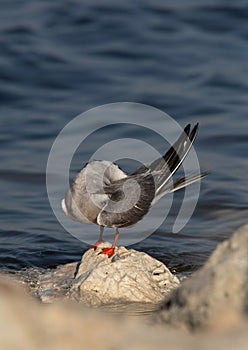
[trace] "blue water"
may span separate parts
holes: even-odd
[[[171,226],[177,209],[171,211],[170,216],[154,234],[133,247],[145,251],[163,261],[176,272],[190,273],[201,266],[218,243],[229,237],[235,229],[248,221],[247,159],[248,153],[248,109],[247,105],[248,85],[248,7],[247,2],[240,0],[233,2],[223,0],[187,1],[126,1],[121,3],[114,1],[38,1],[0,1],[0,140],[1,152],[0,173],[1,185],[0,269],[14,272],[27,267],[51,267],[78,259],[88,246],[70,235],[57,221],[48,202],[45,180],[46,164],[49,152],[55,138],[61,129],[78,114],[90,108],[111,102],[126,101],[138,102],[154,106],[168,113],[183,127],[188,123],[200,122],[200,130],[196,145],[197,154],[202,168],[210,171],[211,175],[202,182],[200,199],[193,217],[179,234],[172,234]],[[122,137],[122,130],[117,128],[115,132],[116,139]],[[90,153],[90,144],[82,157]],[[180,202],[182,195],[178,194],[176,201]]]

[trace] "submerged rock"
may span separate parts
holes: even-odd
[[[156,317],[157,321],[173,325],[182,326],[192,329],[196,329],[208,326],[211,327],[219,327],[219,322],[225,323],[232,322],[235,314],[240,315],[248,313],[248,224],[235,232],[232,237],[219,245],[202,268],[191,276],[188,280],[184,281],[180,287],[172,293],[169,299],[165,300],[160,311]]]
[[[104,254],[100,254],[102,249],[111,245],[108,243],[104,243],[95,250],[91,249],[84,254],[80,263],[73,263],[58,267],[54,270],[49,270],[38,277],[37,282],[36,293],[43,302],[49,302],[59,298],[69,298],[83,303],[89,306],[100,306],[108,304],[129,303],[158,303],[175,288],[179,286],[179,280],[169,270],[164,264],[145,253],[134,250],[128,250],[124,247],[116,248],[114,256],[110,259]]]

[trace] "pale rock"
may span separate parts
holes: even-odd
[[[68,294],[71,298],[89,305],[97,306],[105,304],[141,302],[146,303],[158,303],[173,289],[179,286],[179,282],[176,276],[174,276],[164,264],[143,252],[139,252],[133,249],[129,250],[123,247],[116,248],[114,256],[110,259],[104,254],[100,254],[103,247],[109,246],[109,243],[105,243],[95,250],[91,249],[84,254],[76,275],[73,281]]]
[[[156,320],[160,322],[176,326],[180,326],[195,330],[205,327],[219,327],[218,320],[223,323],[224,319],[228,324],[228,319],[232,320],[234,316],[228,317],[231,315],[237,315],[247,314],[248,310],[248,224],[235,232],[231,238],[218,245],[216,249],[202,268],[182,283],[180,287],[173,292],[164,302],[160,312],[156,315]]]
[[[66,301],[45,305],[28,296],[22,288],[9,279],[0,276],[0,349],[7,350],[79,350],[83,349],[100,350],[118,349],[123,350],[152,350],[156,349],[185,350],[195,350],[199,349],[210,350],[214,349],[223,350],[247,350],[248,338],[247,328],[248,323],[244,320],[233,329],[223,332],[201,332],[193,336],[179,330],[173,330],[166,326],[157,326],[153,324],[148,324],[138,317],[132,318],[100,312],[91,308],[87,309],[80,304]]]

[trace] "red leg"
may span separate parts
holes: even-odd
[[[98,240],[90,249],[92,249],[96,250],[99,245],[104,242],[103,238],[103,234],[104,228],[103,226],[100,226],[100,234]]]
[[[101,253],[101,254],[105,254],[109,257],[112,257],[114,255],[116,246],[119,238],[119,232],[117,227],[116,232],[114,242],[113,241],[112,247],[107,248],[103,248],[102,252]]]

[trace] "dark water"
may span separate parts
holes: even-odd
[[[150,237],[133,247],[143,250],[163,261],[175,271],[189,273],[201,266],[217,244],[230,236],[234,229],[247,222],[248,206],[247,176],[248,170],[248,109],[247,105],[248,83],[248,7],[247,2],[240,0],[232,2],[223,0],[207,1],[126,1],[121,3],[114,1],[36,1],[20,0],[16,1],[1,1],[0,8],[0,136],[1,156],[0,171],[1,187],[0,266],[2,270],[15,271],[28,267],[50,267],[79,259],[87,245],[75,239],[62,228],[54,216],[48,201],[45,182],[46,161],[52,144],[59,131],[76,115],[92,107],[116,101],[132,101],[154,106],[168,113],[183,126],[190,122],[199,121],[201,126],[196,148],[202,169],[209,169],[211,174],[202,184],[198,206],[187,226],[178,234],[171,233],[171,224],[176,213],[172,211],[168,220]],[[116,138],[123,137],[120,129],[116,131]],[[177,202],[182,197],[178,193]]]

